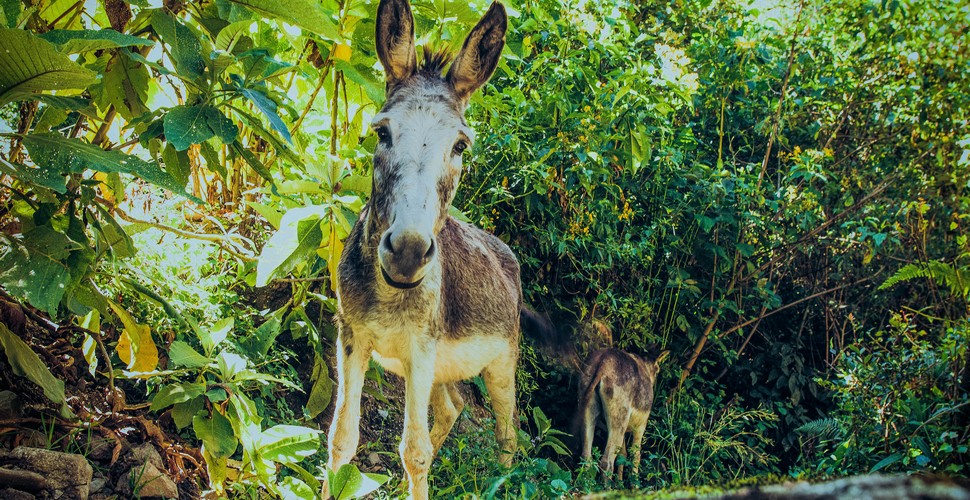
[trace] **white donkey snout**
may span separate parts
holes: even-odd
[[[411,288],[418,285],[423,278],[436,253],[436,246],[433,237],[414,230],[405,230],[395,231],[391,228],[382,235],[378,251],[378,258],[385,281],[390,285],[399,288]]]

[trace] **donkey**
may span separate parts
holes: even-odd
[[[370,358],[404,379],[406,392],[404,428],[399,449],[413,499],[428,498],[428,472],[433,459],[465,405],[455,384],[481,373],[492,401],[502,465],[510,466],[516,442],[515,400],[515,371],[519,352],[520,322],[527,328],[552,328],[542,317],[523,307],[519,263],[507,245],[491,234],[448,216],[461,173],[463,152],[471,146],[474,134],[463,118],[471,94],[490,79],[503,49],[508,17],[502,4],[494,3],[470,33],[444,76],[450,55],[425,49],[423,63],[417,64],[413,14],[406,0],[381,0],[376,17],[376,49],[386,74],[387,101],[371,122],[379,140],[375,151],[372,195],[347,239],[338,268],[337,356],[338,388],[335,413],[329,430],[329,466],[333,471],[352,460],[358,446],[361,390]],[[429,405],[435,418],[429,433]]]
[[[591,455],[593,437],[597,419],[604,412],[608,433],[607,442],[599,465],[605,476],[613,475],[617,450],[626,457],[625,434],[631,432],[633,456],[632,466],[634,478],[638,474],[641,454],[641,444],[654,399],[654,388],[660,364],[670,352],[662,351],[656,359],[642,357],[616,349],[603,349],[594,352],[589,358],[580,383],[580,398],[578,411],[582,426],[582,458],[588,460]],[[617,478],[622,482],[622,467]]]

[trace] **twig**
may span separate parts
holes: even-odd
[[[194,239],[216,243],[224,250],[245,262],[257,262],[256,258],[251,256],[245,255],[232,248],[233,242],[232,235],[220,235],[201,233],[195,233],[182,230],[154,222],[141,220],[130,216],[117,206],[112,206],[111,211],[116,214],[122,219],[130,223],[147,225],[153,228],[168,232],[187,238]]]
[[[794,26],[794,31],[791,41],[787,65],[785,72],[778,104],[772,126],[758,179],[756,191],[760,190],[763,179],[766,172],[772,149],[778,131],[779,125],[795,57],[795,51],[800,30],[799,25],[805,2],[803,0],[799,3],[799,7]]]

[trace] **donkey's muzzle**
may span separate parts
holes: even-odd
[[[412,231],[403,231],[399,233],[392,233],[388,230],[382,237],[378,251],[378,255],[383,277],[388,284],[397,288],[412,288],[419,285],[424,276],[428,265],[434,257],[436,252],[436,247],[433,239]]]

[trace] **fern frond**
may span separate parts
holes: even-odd
[[[809,422],[795,429],[795,431],[801,434],[807,434],[812,436],[823,437],[831,436],[838,432],[841,428],[840,424],[836,418],[821,418]]]
[[[896,273],[879,286],[879,290],[887,289],[901,282],[905,282],[918,278],[928,278],[940,285],[945,286],[954,294],[966,297],[968,293],[966,281],[963,275],[968,271],[964,269],[959,269],[950,264],[934,260],[923,264],[908,264],[899,269]]]

